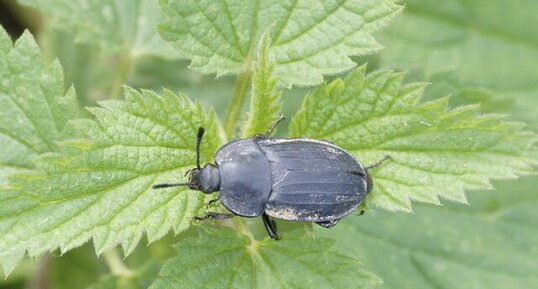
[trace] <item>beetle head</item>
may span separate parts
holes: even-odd
[[[220,186],[220,176],[218,167],[212,164],[207,163],[202,169],[196,168],[192,169],[187,172],[189,175],[189,180],[188,187],[191,189],[200,191],[207,194],[215,192],[219,190]]]
[[[218,167],[212,164],[207,164],[201,169],[200,162],[200,147],[201,143],[204,133],[204,129],[200,127],[197,134],[196,151],[196,168],[187,171],[185,175],[189,175],[189,181],[186,183],[167,183],[155,185],[152,187],[155,189],[167,188],[172,187],[183,186],[187,186],[191,189],[200,191],[207,194],[214,192],[219,190],[220,184],[220,175]]]

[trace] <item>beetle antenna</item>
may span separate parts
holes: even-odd
[[[160,184],[152,186],[152,189],[159,189],[172,187],[183,186],[188,186],[193,184],[191,183],[163,183],[165,184]]]
[[[196,167],[199,169],[201,169],[200,162],[200,148],[202,139],[205,131],[203,127],[199,127],[197,135],[196,152]]]
[[[378,161],[373,164],[369,165],[370,166],[365,167],[365,171],[366,169],[367,171],[380,165],[385,161],[391,159],[391,156],[389,155],[385,155],[382,159]]]

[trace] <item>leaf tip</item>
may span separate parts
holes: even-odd
[[[34,37],[30,31],[26,29],[22,34],[15,42],[14,47],[16,48],[25,47],[29,47],[33,50],[39,51],[39,48],[37,42],[36,42]]]
[[[26,252],[25,250],[13,250],[15,251],[7,252],[9,253],[3,252],[0,256],[0,264],[6,280],[10,274],[11,274],[18,263],[20,263],[24,256],[25,256]]]

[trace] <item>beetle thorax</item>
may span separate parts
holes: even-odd
[[[219,190],[220,186],[220,178],[219,169],[217,166],[208,163],[201,169],[194,168],[196,169],[191,170],[189,179],[191,184],[189,188],[200,191],[207,194],[215,192]]]

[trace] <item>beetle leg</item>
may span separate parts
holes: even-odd
[[[262,219],[267,232],[272,239],[279,240],[280,238],[277,231],[275,222],[269,218],[269,216],[265,213],[262,214]]]
[[[338,223],[340,219],[335,219],[337,220],[325,221],[321,222],[317,222],[315,223],[325,228],[330,228],[334,226]]]
[[[205,215],[200,217],[196,217],[196,215],[193,219],[197,220],[216,219],[228,219],[233,217],[237,215],[233,214],[221,213],[213,212],[209,212]]]
[[[357,215],[360,216],[364,215],[365,211],[366,210],[360,210],[359,214]]]
[[[391,156],[389,155],[385,155],[382,159],[376,162],[375,163],[365,167],[365,171],[366,169],[367,171],[380,165],[385,161],[391,159]]]
[[[207,208],[212,204],[218,201],[219,199],[217,198],[215,199],[213,199],[205,203],[206,208]]]
[[[262,138],[268,138],[272,134],[274,130],[277,126],[280,123],[285,120],[285,116],[282,114],[280,114],[279,119],[274,123],[272,125],[265,134],[261,135]]]

